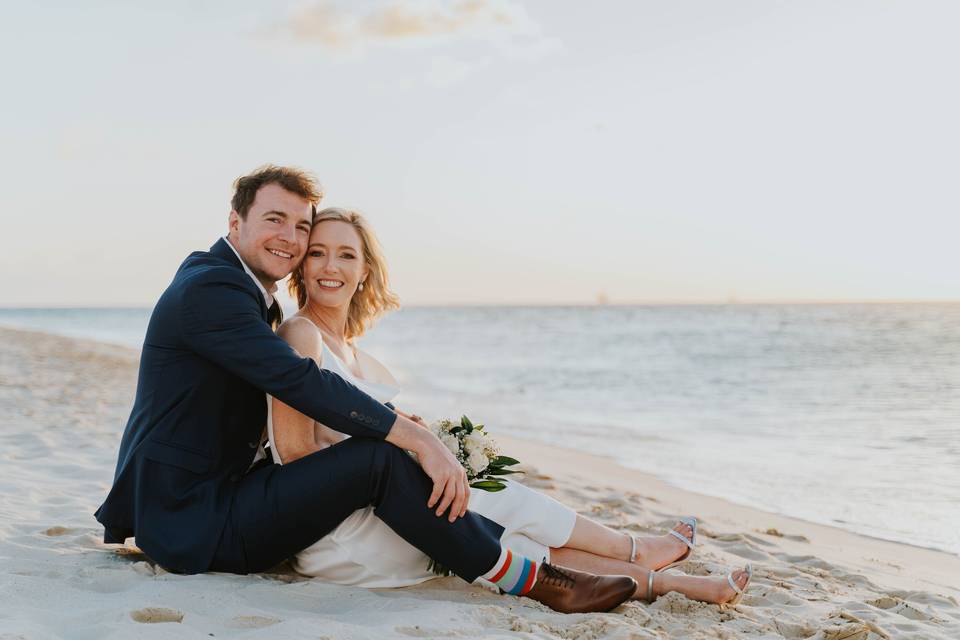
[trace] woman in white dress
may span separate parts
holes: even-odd
[[[313,358],[322,367],[335,372],[381,402],[390,402],[400,390],[388,369],[354,343],[380,314],[399,307],[397,297],[389,290],[386,263],[379,244],[368,223],[358,212],[329,207],[316,214],[303,264],[292,274],[289,287],[299,306],[299,312],[283,323],[277,332],[301,355]],[[686,518],[664,536],[636,537],[609,529],[580,515],[550,497],[510,480],[506,489],[495,493],[472,489],[468,508],[504,526],[501,544],[527,557],[593,573],[629,575],[638,580],[637,598],[652,598],[669,591],[678,591],[693,599],[720,604],[739,600],[752,574],[750,567],[729,573],[726,577],[700,577],[661,573],[656,570],[688,557],[696,541],[696,519]],[[334,583],[368,587],[398,587],[416,584],[437,576],[428,570],[429,558],[394,533],[368,507],[356,511],[334,530],[292,559],[296,571]],[[268,397],[268,434],[274,463],[285,464],[350,437],[326,427],[277,400]],[[420,418],[395,410],[425,426]]]

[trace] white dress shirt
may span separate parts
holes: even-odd
[[[265,302],[268,309],[273,305],[274,299],[272,292],[268,292],[267,290],[246,264],[236,249],[232,244],[227,236],[224,236],[224,239],[228,245],[235,254],[240,262],[244,270],[251,278],[264,297]],[[276,291],[276,284],[274,284],[273,291]]]

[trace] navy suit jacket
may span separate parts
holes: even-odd
[[[146,554],[168,569],[188,573],[204,572],[210,566],[238,483],[255,456],[266,421],[266,393],[334,429],[354,436],[384,439],[397,417],[392,411],[335,374],[319,368],[312,359],[301,357],[270,329],[263,296],[223,238],[208,251],[189,254],[154,308],[143,344],[134,406],[122,437],[112,489],[94,516],[105,526],[105,542],[122,542],[131,535]]]

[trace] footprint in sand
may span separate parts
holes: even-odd
[[[769,541],[748,533],[743,535],[745,540],[760,545],[768,547],[777,547],[776,543]]]
[[[767,561],[771,560],[771,555],[761,550],[753,548],[751,544],[745,541],[741,543],[727,544],[720,544],[721,548],[726,552],[746,559],[758,562]]]
[[[658,611],[681,616],[694,616],[705,612],[709,612],[716,608],[716,605],[690,600],[685,596],[676,592],[670,592],[660,596],[651,604],[647,605],[648,611]]]
[[[558,621],[554,618],[535,620],[528,617],[514,614],[500,607],[491,606],[480,608],[474,615],[475,620],[487,630],[500,630],[538,637],[557,637],[566,640],[596,640],[609,637],[645,639],[663,637],[660,635],[638,626],[635,620],[624,615],[610,616],[593,615],[589,616],[569,616],[575,619]],[[638,605],[629,603],[617,609],[618,613],[625,613]],[[417,637],[420,634],[410,634],[411,627],[399,628],[395,630]],[[459,631],[450,631],[439,636],[463,636]],[[650,616],[646,614],[645,619],[649,620]]]
[[[866,603],[875,607],[895,613],[912,620],[921,621],[927,621],[936,620],[936,616],[921,610],[915,606],[899,598],[886,595],[874,600],[868,600]]]
[[[752,599],[751,605],[754,606],[766,605],[797,606],[797,607],[805,605],[807,601],[792,594],[788,590],[778,586],[774,586],[766,591],[762,596],[757,595],[754,590],[748,593],[748,597]]]
[[[871,634],[871,629],[863,623],[845,623],[822,628],[811,640],[867,640]]]
[[[786,563],[794,565],[796,569],[808,574],[810,569],[817,569],[826,572],[836,568],[833,564],[827,562],[813,555],[795,555],[787,553],[776,553],[776,557]]]
[[[252,615],[243,615],[232,618],[227,625],[232,628],[246,629],[253,628],[262,628],[280,623],[281,619],[266,616]]]
[[[844,609],[831,614],[831,618],[841,619],[831,627],[827,627],[821,631],[828,640],[841,640],[854,639],[873,640],[877,638],[884,640],[892,640],[892,635],[872,621],[863,619]],[[834,636],[823,632],[833,630]],[[822,636],[816,635],[817,640]]]
[[[768,575],[773,578],[784,579],[793,578],[799,576],[801,573],[788,566],[772,566],[767,568]]]
[[[793,615],[787,612],[778,612],[777,617],[772,619],[772,623],[775,630],[784,638],[791,640],[808,639],[816,633],[816,628],[811,625],[808,621],[799,616]]]
[[[130,615],[133,620],[140,623],[163,623],[170,622],[181,623],[184,617],[183,613],[173,609],[158,607],[149,607],[132,611],[131,610]]]
[[[785,539],[801,542],[810,543],[809,539],[805,536],[798,534],[786,534],[772,527],[765,530],[755,530],[759,533]]]
[[[908,599],[914,603],[931,605],[948,608],[953,608],[960,607],[960,603],[952,596],[943,596],[929,592],[917,591],[908,591],[899,593],[895,592],[887,595]]]
[[[407,636],[421,638],[430,638],[449,637],[460,636],[459,631],[446,631],[421,627],[418,624],[413,626],[399,626],[394,629],[396,632]]]
[[[63,526],[54,526],[45,530],[44,534],[51,537],[56,536],[61,536],[71,532],[71,529]]]

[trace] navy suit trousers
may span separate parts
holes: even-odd
[[[209,570],[236,573],[260,572],[270,568],[309,546],[333,530],[355,510],[373,505],[377,516],[408,542],[470,582],[491,569],[499,557],[502,526],[472,511],[452,523],[426,506],[434,485],[420,467],[406,452],[384,441],[354,437],[285,465],[267,464],[255,468],[242,478]]]

